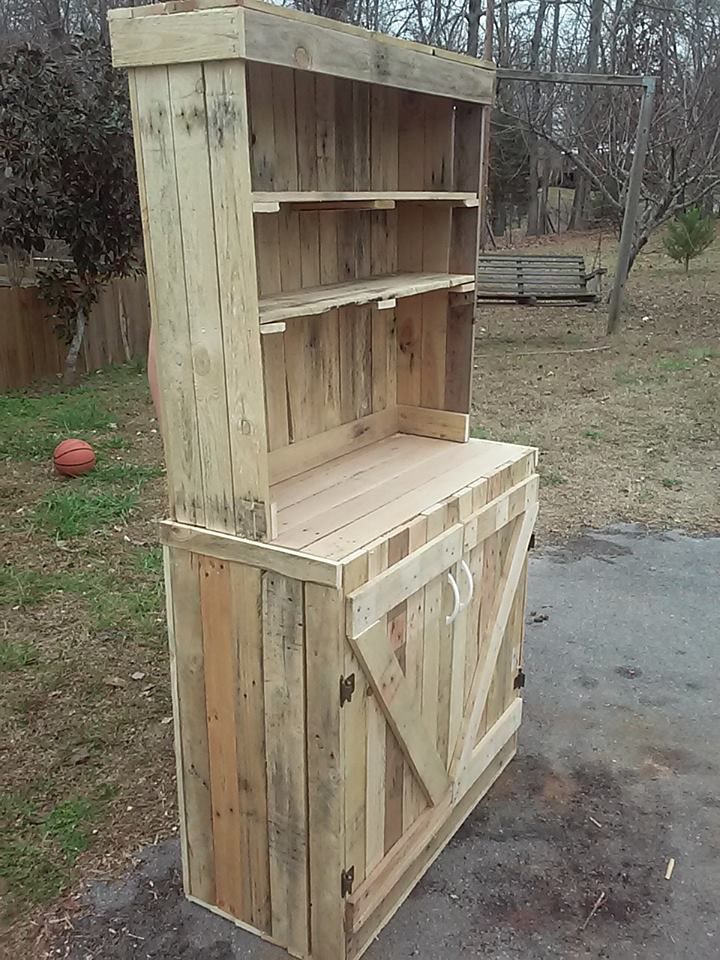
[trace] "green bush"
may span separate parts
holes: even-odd
[[[669,224],[665,240],[666,251],[671,258],[679,262],[683,262],[687,274],[689,267],[689,261],[704,251],[715,240],[715,224],[712,218],[703,216],[699,208],[694,207],[678,215],[675,220]]]

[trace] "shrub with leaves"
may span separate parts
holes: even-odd
[[[55,319],[69,344],[65,378],[73,379],[89,310],[104,284],[115,277],[129,275],[139,270],[137,255],[141,247],[141,230],[126,78],[112,67],[108,49],[100,40],[70,38],[59,48],[26,44],[5,51],[0,60],[0,246],[21,255],[43,255],[49,241],[60,241],[69,259],[56,261],[39,276],[41,293],[53,307]]]
[[[684,264],[685,272],[688,272],[690,260],[696,257],[706,249],[715,239],[715,223],[712,218],[704,216],[696,206],[676,216],[675,220],[669,223],[665,239],[665,245],[666,251],[671,258]]]

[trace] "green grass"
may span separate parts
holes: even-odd
[[[660,358],[657,362],[658,369],[664,372],[676,372],[685,371],[691,369],[693,365],[693,361],[689,359],[678,357],[668,357],[664,358]]]
[[[688,352],[688,356],[695,361],[707,361],[720,358],[720,350],[704,347],[693,347]]]
[[[9,905],[14,901],[41,904],[51,901],[62,893],[72,881],[74,865],[79,855],[89,848],[92,838],[92,829],[112,793],[103,788],[89,796],[70,797],[55,804],[44,813],[36,803],[17,793],[0,794],[0,880],[5,888]]]
[[[540,484],[546,486],[554,486],[566,484],[568,482],[566,477],[553,470],[549,470],[540,473]]]
[[[38,659],[37,653],[32,645],[25,641],[16,641],[8,639],[0,639],[0,672],[9,672],[22,669],[36,663]]]
[[[599,428],[595,427],[591,427],[583,430],[583,436],[588,439],[595,441],[599,441],[603,439],[603,433]]]
[[[96,432],[114,430],[112,419],[107,409],[97,398],[88,393],[77,392],[73,393],[54,393],[36,397],[21,395],[0,396],[0,459],[28,460],[49,457],[55,445],[63,438],[74,435],[84,439],[93,438]]]
[[[133,509],[137,506],[138,497],[136,492],[122,493],[85,491],[81,487],[77,489],[64,489],[52,490],[41,499],[33,512],[32,519],[35,527],[60,540],[64,540],[88,534],[114,523],[125,522]]]
[[[664,488],[677,491],[681,490],[683,485],[681,480],[670,478],[662,478],[661,483]]]
[[[490,435],[489,431],[485,428],[480,426],[476,426],[471,428],[470,433],[470,437],[478,439],[490,439]]]
[[[641,385],[645,382],[644,379],[636,374],[622,368],[618,368],[614,374],[614,379],[617,384],[621,386],[636,386]]]
[[[163,554],[162,547],[156,546],[145,549],[137,550],[133,555],[133,565],[135,569],[142,573],[151,574],[156,577],[161,577],[163,570]]]
[[[140,641],[150,639],[164,643],[164,633],[158,624],[163,612],[162,552],[160,548],[132,550],[122,570],[112,573],[98,568],[80,571],[29,571],[6,565],[0,569],[0,604],[10,607],[21,606],[31,608],[54,594],[68,594],[83,600],[88,610],[84,615],[94,631],[131,635]],[[34,662],[34,651],[6,641],[5,646],[0,642],[0,670],[16,670]]]
[[[163,470],[158,466],[138,465],[114,461],[99,462],[88,479],[93,483],[116,483],[128,486],[136,487],[149,480],[162,476]]]

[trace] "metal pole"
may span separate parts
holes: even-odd
[[[636,221],[648,142],[655,90],[655,77],[646,77],[644,81],[644,90],[627,195],[618,254],[618,261],[611,294],[608,314],[607,333],[611,334],[616,330],[623,298],[623,293],[628,273],[633,238]]]
[[[493,106],[490,104],[482,106],[481,121],[480,152],[479,202],[478,209],[477,250],[484,250],[486,245],[487,196],[488,186],[490,125]],[[492,55],[494,20],[494,0],[486,0],[486,17],[483,50],[483,59],[492,61]]]

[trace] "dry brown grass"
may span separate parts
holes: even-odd
[[[711,531],[720,530],[720,299],[720,244],[693,263],[689,277],[666,257],[657,241],[643,255],[629,281],[623,330],[614,338],[604,336],[606,306],[486,306],[486,330],[477,336],[473,421],[475,434],[530,443],[539,446],[542,482],[541,537],[545,542],[564,538],[585,527],[602,527],[617,521],[634,521],[649,525]],[[598,236],[572,236],[551,245],[563,251],[585,253],[588,266],[597,249]],[[613,263],[615,243],[603,237],[604,264]],[[601,346],[609,349],[580,353],[560,352]]]

